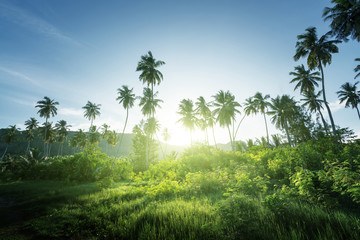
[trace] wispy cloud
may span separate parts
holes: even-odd
[[[15,77],[19,78],[23,80],[25,80],[37,86],[41,86],[38,82],[26,75],[20,72],[16,71],[0,66],[0,71],[4,72]]]
[[[332,112],[336,112],[344,108],[344,105],[339,102],[341,101],[337,100],[335,102],[331,102],[330,101],[329,106]]]
[[[84,45],[64,33],[58,29],[53,25],[41,18],[40,18],[25,10],[17,7],[0,3],[0,15],[7,20],[23,27],[27,29],[41,34],[50,37],[70,43],[80,46]]]

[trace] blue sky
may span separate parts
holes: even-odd
[[[89,128],[90,122],[83,117],[82,107],[89,100],[101,105],[101,116],[94,121],[97,126],[106,123],[118,131],[123,128],[126,112],[116,101],[117,89],[123,85],[131,86],[137,95],[141,95],[143,87],[135,70],[140,57],[151,50],[155,58],[167,62],[159,70],[164,74],[164,80],[156,89],[164,102],[156,115],[162,127],[168,127],[172,136],[171,142],[175,144],[186,143],[190,137],[177,121],[180,117],[176,113],[180,101],[185,98],[195,99],[203,95],[208,102],[218,90],[230,90],[240,103],[258,91],[273,97],[283,94],[289,94],[299,101],[300,97],[289,83],[294,67],[306,61],[294,62],[296,36],[303,33],[308,26],[317,26],[319,35],[326,33],[330,29],[321,17],[324,7],[330,6],[330,1],[316,0],[232,1],[228,0],[170,1],[147,0],[141,1],[59,0],[0,0],[0,129],[15,124],[24,129],[24,122],[31,117],[35,117],[41,122],[45,121],[37,115],[36,102],[47,96],[59,102],[58,115],[50,120],[54,122],[63,119],[73,126],[73,130]],[[339,53],[334,55],[332,64],[324,69],[328,100],[332,107],[335,123],[342,127],[349,127],[360,135],[360,127],[355,110],[346,108],[338,103],[336,92],[344,82],[354,83],[355,58],[359,57],[358,53],[359,43],[351,41],[339,45]],[[237,139],[245,139],[265,136],[265,127],[261,116],[245,118]],[[136,107],[130,110],[128,133],[142,118],[140,108]],[[216,128],[216,134],[219,142],[228,142],[226,129]],[[270,126],[271,135],[278,132],[274,127]]]

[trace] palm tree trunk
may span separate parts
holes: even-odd
[[[358,114],[359,120],[360,118],[360,113],[358,107],[356,105],[355,109],[356,108]]]
[[[214,132],[214,128],[212,125],[212,129],[213,137],[216,150],[217,149],[217,145]]]
[[[29,152],[30,148],[30,141],[29,139],[28,143],[25,153],[25,155]]]
[[[45,127],[45,133],[44,140],[45,138],[44,143],[44,152],[45,156],[44,157],[48,156],[47,155],[47,143],[46,138],[47,140],[46,136],[47,138],[47,124],[48,118],[46,118]]]
[[[121,147],[122,142],[124,135],[124,134],[128,120],[128,114],[129,108],[127,108],[127,112],[126,119],[122,133],[122,135],[120,137],[119,146],[117,150],[117,154],[116,154],[117,156],[119,152]],[[116,159],[116,156],[115,157],[111,168],[112,170],[115,163]]]
[[[243,118],[242,118],[237,127],[235,132],[235,136],[234,139],[236,137],[240,126],[246,116],[246,114],[244,114]]]
[[[322,88],[324,104],[325,104],[326,108],[327,109],[331,124],[334,137],[338,140],[338,137],[336,131],[335,125],[330,108],[329,107],[326,98],[325,89],[324,78],[324,74],[322,65],[319,57],[318,56],[319,66],[320,70],[322,79]]]
[[[324,128],[326,132],[327,135],[328,133],[328,128],[325,120],[322,113],[321,112],[321,111],[318,107],[318,111],[322,120],[324,127]]]
[[[228,131],[230,137],[230,141],[232,152],[233,150],[233,143],[230,129],[229,125],[227,125]]]
[[[149,162],[149,138],[147,133],[146,138],[146,170],[148,170]]]
[[[1,161],[3,160],[5,156],[8,149],[9,144],[7,144],[6,147],[5,151],[2,156]]]
[[[290,147],[292,147],[292,144],[288,129],[288,125],[286,121],[285,123],[285,126],[284,126],[288,141]]]
[[[269,146],[269,136],[267,122],[265,112],[263,112],[265,122],[267,137],[267,143]]]

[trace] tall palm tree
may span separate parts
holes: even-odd
[[[347,37],[351,36],[352,39],[356,39],[360,43],[360,29],[359,25],[360,19],[360,0],[331,0],[332,3],[335,4],[332,8],[326,7],[323,13],[324,20],[330,20],[331,22],[330,26],[332,29],[332,34],[336,36],[337,39],[348,41]]]
[[[228,130],[230,139],[230,143],[232,147],[233,151],[235,149],[234,142],[235,141],[234,136],[235,132],[233,126],[233,135],[230,130],[230,126],[235,123],[236,114],[241,112],[236,108],[240,107],[239,103],[235,101],[235,96],[230,93],[229,91],[225,92],[221,89],[217,94],[213,96],[214,100],[213,105],[215,108],[214,112],[216,116],[216,120],[219,124],[222,127],[226,127]]]
[[[211,128],[212,129],[212,133],[214,141],[215,148],[217,148],[217,145],[215,136],[214,127],[216,123],[216,117],[214,111],[211,111],[211,114],[208,116],[207,121],[207,126]]]
[[[18,139],[18,134],[20,130],[20,129],[15,126],[17,125],[10,125],[6,130],[4,140],[3,140],[6,145],[6,148],[1,158],[1,162],[3,160],[7,152],[8,148],[8,147],[10,144]]]
[[[200,116],[198,124],[200,128],[204,131],[205,131],[205,137],[208,144],[209,144],[208,135],[208,130],[207,132],[208,124],[208,119],[211,114],[210,105],[210,104],[205,101],[204,97],[200,96],[195,103],[196,107],[195,111],[198,116]]]
[[[48,98],[50,97],[45,96],[43,100],[38,101],[36,106],[34,107],[39,109],[37,113],[41,116],[39,117],[45,117],[46,121],[45,122],[45,126],[49,125],[48,124],[48,120],[50,117],[50,116],[54,117],[57,113],[57,109],[56,105],[58,105],[60,104],[53,99]],[[48,151],[48,144],[46,144],[46,141],[44,143],[44,149],[45,157],[47,156],[46,154]],[[45,140],[47,139],[47,128],[45,128],[44,137]]]
[[[122,104],[123,108],[126,109],[126,118],[124,126],[120,140],[119,149],[121,146],[121,145],[128,120],[129,109],[133,107],[135,102],[136,98],[135,94],[132,92],[134,88],[130,89],[127,87],[129,86],[123,85],[122,88],[119,88],[118,91],[119,96],[115,99],[120,102],[118,103],[121,104]],[[114,161],[115,163],[115,158]]]
[[[310,112],[317,112],[319,113],[324,126],[325,131],[328,132],[328,129],[327,124],[325,120],[321,111],[321,109],[323,109],[322,103],[324,102],[318,98],[321,96],[321,91],[320,91],[316,94],[312,91],[307,91],[302,94],[302,95],[304,98],[299,100],[305,102],[301,105],[304,107],[306,107],[308,108]]]
[[[146,116],[150,117],[154,115],[156,111],[157,106],[158,107],[160,108],[160,103],[164,102],[160,99],[156,99],[158,92],[155,92],[153,95],[151,89],[147,88],[144,88],[142,97],[140,97],[140,101],[139,106],[142,107],[141,110],[143,115]]]
[[[311,70],[317,68],[320,70],[321,74],[323,100],[329,116],[334,136],[337,138],[335,125],[330,108],[326,99],[325,84],[324,76],[323,65],[326,66],[326,64],[331,64],[332,56],[331,54],[338,52],[338,47],[334,44],[342,42],[337,40],[328,40],[330,33],[328,33],[319,38],[317,37],[316,28],[314,27],[310,27],[306,29],[306,33],[297,36],[298,40],[296,44],[296,52],[294,56],[294,60],[297,61],[303,57],[307,57],[307,65]]]
[[[43,154],[46,156],[50,156],[51,146],[49,145],[53,143],[54,141],[55,143],[56,134],[56,130],[53,128],[52,123],[53,122],[46,122],[48,123],[44,123],[42,127],[40,128],[40,132],[43,136],[43,139],[44,141],[47,145],[46,152]]]
[[[139,77],[140,81],[147,84],[148,87],[151,86],[151,92],[153,96],[153,88],[155,84],[158,84],[158,86],[163,79],[163,75],[162,74],[157,68],[165,64],[165,62],[160,60],[156,60],[153,56],[151,51],[148,51],[148,54],[141,56],[141,60],[139,61],[137,66],[136,71],[140,71],[141,73]]]
[[[318,87],[318,85],[317,81],[319,81],[322,79],[319,77],[320,73],[318,72],[312,72],[311,74],[311,70],[306,70],[303,64],[299,66],[294,67],[296,68],[294,72],[290,72],[289,74],[294,76],[294,78],[289,82],[292,83],[296,83],[295,88],[294,86],[294,91],[300,88],[300,93],[304,93],[308,91],[312,92],[315,90],[315,86]]]
[[[341,90],[337,92],[340,102],[341,103],[345,101],[345,106],[346,108],[351,106],[351,107],[356,109],[358,114],[359,120],[360,118],[360,113],[358,107],[358,106],[360,102],[360,94],[357,93],[357,89],[356,85],[360,82],[356,82],[356,83],[352,85],[351,83],[347,82],[341,86]]]
[[[243,103],[244,109],[244,114],[239,123],[236,129],[235,136],[237,135],[239,129],[241,124],[245,118],[245,117],[250,115],[252,114],[256,114],[257,112],[256,104],[253,99],[253,97],[250,97],[244,100],[246,101]]]
[[[153,93],[151,89],[147,87],[143,89],[143,95],[144,96],[140,97],[140,101],[139,106],[142,107],[141,110],[143,115],[148,117],[149,118],[153,116],[154,116],[157,107],[160,107],[160,103],[164,101],[161,100],[156,98],[158,93],[157,92]],[[148,166],[149,160],[149,135],[146,135],[146,166]]]
[[[57,134],[58,138],[57,140],[60,144],[60,145],[59,149],[58,154],[62,155],[63,151],[63,147],[64,143],[65,142],[68,135],[68,132],[72,126],[67,124],[68,123],[64,120],[59,120],[55,125],[55,129],[57,130]]]
[[[38,121],[34,118],[33,117],[28,120],[25,121],[26,131],[26,140],[28,141],[28,145],[25,153],[29,152],[30,148],[31,141],[33,141],[34,137],[35,137],[34,132],[39,126],[39,125]]]
[[[180,102],[179,107],[179,109],[177,113],[181,115],[182,117],[177,121],[180,122],[181,122],[185,128],[189,129],[190,133],[190,142],[192,146],[192,133],[195,128],[195,127],[197,120],[195,113],[193,101],[190,99],[184,99]]]
[[[85,110],[84,113],[84,117],[91,121],[90,128],[93,126],[93,121],[95,120],[96,116],[100,116],[100,108],[101,104],[96,104],[89,101],[88,101],[86,105],[83,107],[81,108]]]
[[[262,113],[264,118],[266,130],[267,138],[268,145],[269,143],[269,136],[267,123],[266,116],[267,109],[270,105],[270,102],[267,100],[270,99],[270,95],[266,94],[268,95],[263,96],[262,93],[258,92],[254,95],[254,103],[257,110],[257,112],[258,112]]]
[[[293,114],[294,112],[295,104],[294,100],[287,95],[282,95],[284,96],[277,96],[274,100],[273,98],[270,106],[271,110],[272,111],[268,111],[268,114],[272,116],[271,121],[274,125],[275,124],[276,128],[285,130],[287,137],[289,145],[292,146],[292,143],[289,132],[289,120]]]
[[[162,131],[162,136],[165,143],[165,148],[164,152],[166,155],[167,149],[168,141],[169,141],[171,137],[169,132],[168,128],[164,128],[163,133]],[[163,156],[164,158],[165,156],[165,155]]]

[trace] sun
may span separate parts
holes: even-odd
[[[188,129],[184,129],[183,127],[179,126],[175,126],[171,128],[169,128],[170,137],[170,141],[169,139],[168,144],[180,146],[182,145],[189,146],[191,145],[191,141],[190,132]],[[196,130],[192,132],[192,142],[195,143],[199,142],[204,144],[205,140],[205,133],[201,131],[197,130]]]

